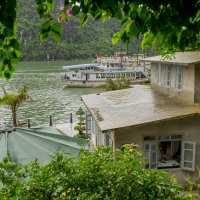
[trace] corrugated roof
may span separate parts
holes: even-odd
[[[200,52],[198,51],[194,51],[196,52],[178,52],[173,55],[172,55],[170,59],[165,59],[161,56],[156,56],[143,59],[142,60],[142,61],[155,62],[159,62],[175,64],[185,64],[183,65],[191,64],[200,63]]]
[[[52,127],[46,128],[34,128],[30,129],[26,128],[18,128],[14,131],[9,133],[0,133],[0,161],[7,155],[12,162],[28,163],[32,161],[37,158],[41,164],[44,164],[51,159],[54,154],[61,151],[67,153],[67,156],[73,157],[77,157],[79,153],[81,148],[89,149],[89,144],[88,140],[70,137],[65,135],[62,135]]]
[[[151,89],[150,86],[142,85],[135,85],[133,88],[96,94],[85,95],[81,97],[83,101],[97,122],[99,126],[102,131],[107,130],[125,127],[132,126],[136,126],[141,125],[146,123],[150,123],[163,120],[167,120],[175,118],[184,117],[190,115],[200,115],[200,106],[198,105],[191,104],[185,101],[172,97],[162,94]]]

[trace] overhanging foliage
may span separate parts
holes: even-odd
[[[37,7],[37,11],[43,20],[40,32],[40,38],[43,42],[51,34],[56,41],[60,41],[62,30],[61,21],[65,21],[67,22],[74,16],[80,16],[80,23],[85,24],[89,16],[91,16],[96,20],[102,18],[103,22],[111,18],[115,18],[121,21],[122,29],[112,37],[113,43],[116,43],[121,40],[127,44],[132,38],[137,37],[141,34],[145,36],[142,44],[143,48],[149,47],[156,43],[158,43],[163,54],[170,53],[179,50],[183,51],[188,47],[195,49],[199,44],[200,12],[200,4],[199,0],[179,0],[181,1],[168,0],[164,1],[160,0],[155,2],[142,0],[133,1],[123,0],[66,0],[60,1],[60,10],[56,18],[52,12],[55,8],[55,0],[35,0]],[[0,61],[1,59],[0,75],[9,79],[15,69],[14,64],[20,59],[20,52],[19,43],[16,37],[16,14],[17,0],[0,0]]]

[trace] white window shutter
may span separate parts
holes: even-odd
[[[151,145],[150,156],[150,168],[157,168],[157,159],[158,161],[157,154],[157,144],[156,143],[152,143]]]
[[[194,142],[183,141],[182,144],[182,169],[191,171],[195,171],[195,161],[196,147],[196,143]]]
[[[154,142],[148,142],[144,144],[143,149],[143,155],[146,160],[147,158],[147,164],[146,162],[145,168],[149,168],[149,169],[153,168],[157,168],[158,159],[157,156],[157,144]]]

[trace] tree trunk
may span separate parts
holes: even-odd
[[[13,122],[13,126],[16,127],[18,126],[17,119],[16,108],[14,108],[16,107],[12,108],[12,116]]]

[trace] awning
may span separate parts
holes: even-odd
[[[89,67],[94,67],[94,68],[98,67],[98,64],[94,63],[89,63],[91,64],[81,64],[77,65],[63,66],[63,69],[77,69]]]

